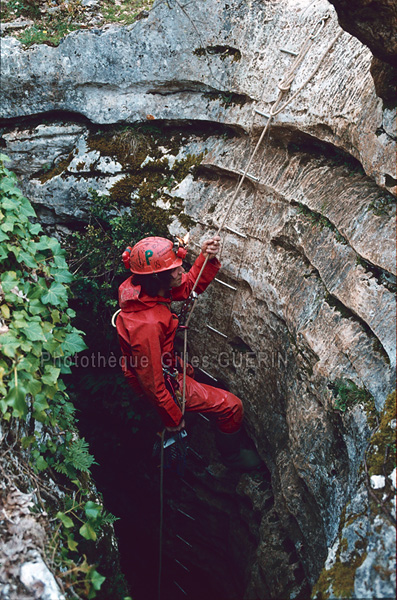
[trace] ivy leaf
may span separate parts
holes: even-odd
[[[97,539],[97,535],[91,524],[88,522],[83,524],[81,528],[80,527],[79,532],[85,539],[94,541]]]
[[[55,385],[60,373],[60,368],[54,367],[50,365],[46,365],[44,374],[41,379],[44,384],[49,385]]]
[[[4,232],[12,232],[14,229],[14,227],[16,220],[14,217],[8,216],[8,217],[4,223],[0,226],[0,229]]]
[[[39,223],[35,223],[30,225],[30,233],[33,235],[37,235],[42,229],[41,225]]]
[[[33,406],[35,411],[40,412],[41,412],[49,408],[49,405],[44,395],[42,394],[41,393],[39,397],[38,395],[34,401],[34,402]]]
[[[43,471],[44,470],[48,467],[48,463],[46,461],[43,456],[39,455],[37,459],[36,460],[36,466],[39,471]]]
[[[90,577],[93,587],[96,591],[100,590],[101,587],[106,578],[98,573],[95,569],[94,571],[91,572]]]
[[[51,250],[54,256],[59,255],[65,254],[61,247],[59,242],[55,238],[51,238],[45,235],[42,235],[39,241],[36,245],[37,249],[42,250]]]
[[[76,551],[78,546],[78,544],[74,539],[74,538],[73,534],[69,534],[67,537],[67,543],[69,550],[74,551]]]
[[[1,230],[0,231],[0,242],[2,242],[8,239],[9,239],[9,237],[6,233]]]
[[[57,282],[53,282],[47,292],[41,297],[41,301],[45,304],[51,304],[57,306],[60,304],[64,305],[67,301],[67,288],[62,284]]]
[[[20,342],[11,330],[1,335],[0,340],[0,345],[2,353],[6,356],[12,358],[15,356],[17,349],[21,346]]]
[[[29,393],[34,397],[41,391],[42,387],[42,385],[40,381],[36,379],[30,379],[29,384]]]
[[[11,200],[11,199],[6,197],[2,199],[2,209],[5,210],[16,210],[18,207],[17,202],[16,204],[15,200]]]
[[[80,335],[74,332],[72,332],[67,334],[65,339],[62,343],[62,347],[66,355],[71,355],[80,352],[87,348],[85,343]]]
[[[47,342],[43,344],[43,348],[52,355],[53,358],[57,358],[61,356],[62,356],[62,350],[60,346],[60,342],[57,340],[52,336],[51,338],[46,341]]]
[[[5,319],[9,319],[10,317],[10,312],[9,308],[7,304],[3,304],[0,308],[3,316]]]
[[[39,277],[37,282],[36,284],[31,290],[28,295],[29,299],[39,299],[40,302],[42,302],[42,298],[43,294],[48,292],[47,284],[45,278],[41,277]]]
[[[32,352],[36,357],[40,357],[42,353],[42,348],[43,344],[39,341],[35,342],[32,342]]]
[[[63,283],[69,283],[73,281],[74,277],[70,271],[66,269],[51,269],[51,274],[56,278],[58,282]]]
[[[58,310],[54,309],[51,312],[52,323],[55,324],[59,323],[60,321],[60,314]]]
[[[36,217],[36,213],[29,201],[25,198],[21,197],[19,212],[28,217]]]
[[[28,407],[25,400],[26,392],[22,388],[18,386],[13,386],[7,395],[4,399],[4,403],[8,406],[12,406],[14,414],[21,418],[25,419],[28,411]]]
[[[70,528],[74,525],[73,521],[70,517],[65,514],[61,512],[57,512],[56,517],[60,519],[62,523],[66,528]]]
[[[37,268],[37,261],[30,255],[26,252],[22,250],[21,250],[18,255],[17,260],[18,258],[18,262],[22,262],[28,267],[33,269]]]
[[[1,280],[3,289],[3,291],[7,293],[9,292],[18,284],[19,280],[15,271],[7,271],[1,276]]]
[[[19,191],[11,177],[5,177],[0,183],[0,190],[6,194],[15,193],[20,196],[21,195]],[[14,204],[13,207],[15,208]],[[8,210],[10,210],[9,207]]]
[[[66,261],[64,257],[60,255],[55,255],[54,258],[54,262],[57,267],[61,269],[68,269],[68,266]]]
[[[40,323],[30,321],[28,325],[24,330],[24,334],[29,340],[33,342],[40,341],[46,341],[46,339],[43,333]]]
[[[36,439],[35,435],[30,435],[32,436],[24,437],[21,440],[21,444],[23,449],[27,449],[30,445],[36,441]]]
[[[88,501],[85,505],[84,510],[87,517],[93,519],[97,519],[100,514],[101,514],[102,510],[102,506],[99,505],[94,502],[90,501]]]

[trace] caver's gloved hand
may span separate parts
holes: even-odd
[[[165,427],[166,431],[171,432],[179,432],[185,429],[185,421],[183,417],[179,425],[175,427],[171,427],[167,426]]]

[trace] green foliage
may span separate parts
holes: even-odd
[[[84,438],[78,438],[67,445],[63,453],[64,459],[62,462],[55,462],[54,467],[57,471],[66,475],[70,478],[76,477],[78,471],[83,472],[89,472],[91,465],[96,464],[93,457],[88,450],[88,444]]]
[[[105,578],[96,571],[95,566],[88,564],[85,554],[81,560],[79,546],[84,544],[88,541],[96,541],[108,524],[114,523],[117,518],[103,510],[103,506],[92,500],[87,500],[88,492],[80,489],[74,495],[65,497],[63,510],[56,513],[55,519],[58,523],[50,542],[50,551],[59,569],[59,576],[63,581],[65,589],[73,586],[73,591],[89,599],[96,597],[96,592],[100,589]]]
[[[68,308],[69,284],[73,278],[69,271],[64,257],[65,253],[57,240],[44,235],[39,224],[30,222],[36,215],[28,200],[23,197],[16,184],[16,178],[4,165],[4,156],[0,156],[0,209],[0,239],[2,243],[0,250],[0,263],[2,267],[0,305],[2,324],[0,370],[1,375],[0,390],[4,396],[0,406],[4,419],[9,420],[12,415],[25,419],[29,406],[36,413],[36,417],[44,423],[52,423],[58,402],[67,400],[63,382],[59,378],[60,372],[68,372],[68,366],[74,353],[86,347],[80,333],[70,322],[75,313]]]
[[[242,106],[247,103],[249,99],[247,95],[243,94],[228,93],[222,92],[205,92],[202,96],[210,101],[218,101],[226,108],[237,105]]]
[[[335,402],[334,407],[342,412],[346,412],[347,409],[356,404],[361,403],[367,403],[373,398],[365,388],[360,388],[351,380],[338,379],[333,383],[332,387],[335,398]]]
[[[126,25],[128,25],[134,22],[139,14],[143,10],[150,10],[153,4],[153,0],[121,0],[116,3],[114,0],[104,0],[102,10],[105,22],[117,22]]]
[[[15,175],[4,166],[5,156],[0,154],[0,261],[1,267],[0,288],[0,411],[2,419],[8,421],[12,418],[24,421],[29,417],[33,432],[21,440],[21,446],[29,455],[32,468],[37,474],[50,468],[69,477],[81,496],[87,493],[81,474],[87,474],[94,460],[88,451],[88,443],[77,435],[75,409],[67,394],[65,384],[59,375],[69,372],[74,354],[86,348],[80,331],[70,324],[75,312],[68,308],[69,286],[73,279],[65,260],[65,254],[57,240],[44,235],[39,224],[32,222],[36,215],[31,205],[18,189]],[[66,511],[56,515],[61,520],[56,535],[67,536],[67,544],[59,550],[63,571],[66,564],[71,567],[70,573],[82,572],[82,566],[68,556],[67,551],[78,548],[69,531],[73,524]],[[86,539],[96,539],[98,527],[102,526],[102,507],[91,502],[84,505],[84,518],[79,517],[81,534]],[[104,578],[84,560],[84,592],[87,598],[94,598]],[[72,585],[79,587],[73,575]]]
[[[395,213],[394,209],[396,202],[396,197],[392,194],[385,191],[378,195],[375,199],[371,200],[370,204],[368,206],[368,210],[372,211],[376,216],[381,217],[390,217]]]
[[[50,3],[43,0],[1,0],[2,20],[11,21],[21,17],[33,20],[33,25],[21,30],[8,30],[26,46],[39,43],[45,43],[55,46],[69,33],[89,26],[92,12],[82,4],[81,0],[69,0],[65,2],[61,0],[56,0],[56,5],[49,6]],[[154,0],[121,0],[117,2],[113,0],[101,0],[100,12],[101,18],[95,25],[100,26],[108,22],[116,22],[126,25],[133,23],[139,15],[143,9],[150,10]],[[50,12],[49,8],[55,9]]]
[[[121,212],[116,204],[107,196],[99,196],[96,191],[91,190],[92,204],[90,210],[90,220],[83,233],[77,232],[71,237],[69,244],[70,260],[71,267],[75,268],[76,276],[73,288],[76,295],[84,305],[89,303],[94,313],[104,305],[110,308],[115,307],[117,303],[114,292],[117,282],[117,276],[121,276],[126,274],[125,268],[121,261],[121,255],[127,246],[133,244],[146,235],[165,235],[164,227],[150,227],[140,219],[136,211],[132,210]]]

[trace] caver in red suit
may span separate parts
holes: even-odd
[[[215,256],[219,249],[219,236],[203,243],[202,252],[188,273],[183,272],[182,259],[187,252],[166,238],[153,237],[145,238],[123,253],[123,264],[134,273],[119,287],[119,302],[121,310],[117,318],[116,325],[124,360],[123,371],[133,389],[150,400],[157,409],[168,431],[180,431],[184,426],[183,415],[167,386],[164,378],[163,367],[175,367],[174,339],[178,325],[178,318],[171,310],[171,300],[187,300],[207,255],[208,261],[196,287],[197,293],[202,293],[218,272],[220,264]],[[243,416],[243,410],[241,400],[229,392],[214,387],[198,383],[188,374],[186,378],[186,410],[213,414],[217,420],[217,444],[224,463],[231,468],[248,471],[256,468],[261,464],[257,452],[241,447],[239,434]],[[179,385],[182,390],[182,377],[179,373]]]
[[[129,251],[125,261],[135,273],[119,287],[119,304],[121,309],[116,322],[118,335],[124,359],[123,371],[129,383],[136,393],[146,396],[154,405],[158,411],[165,426],[175,429],[183,419],[182,413],[165,384],[163,366],[175,365],[174,350],[174,339],[178,325],[178,317],[171,311],[171,301],[187,300],[206,257],[201,253],[187,274],[182,272],[180,285],[171,288],[166,295],[151,296],[142,289],[141,285],[135,283],[136,275],[146,275],[170,270],[181,265],[182,261],[174,252],[172,242],[163,238],[146,238]],[[213,414],[217,420],[218,428],[225,433],[234,433],[240,429],[243,416],[243,410],[241,400],[231,393],[211,386],[199,383],[187,374],[186,379],[186,410]],[[208,261],[195,290],[199,294],[203,292],[216,275],[221,265],[215,257]],[[182,373],[178,374],[180,389],[182,390]],[[166,262],[167,255],[170,255],[170,261]],[[156,256],[163,251],[163,257]]]

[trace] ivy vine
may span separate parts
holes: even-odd
[[[45,235],[31,205],[18,188],[16,176],[4,166],[8,157],[0,154],[0,412],[2,421],[23,423],[21,429],[29,433],[20,440],[20,452],[29,455],[30,467],[36,475],[49,470],[53,476],[67,477],[67,493],[64,497],[62,510],[58,510],[52,520],[56,523],[50,546],[50,563],[56,567],[66,589],[73,585],[74,592],[93,599],[105,579],[79,550],[79,540],[96,540],[98,533],[104,525],[113,521],[114,517],[105,514],[89,482],[89,470],[94,461],[85,439],[79,437],[76,425],[75,408],[70,400],[61,376],[70,372],[70,365],[74,355],[86,348],[82,332],[71,325],[76,313],[69,308],[70,286],[73,279],[65,259],[65,253],[57,239]]]

